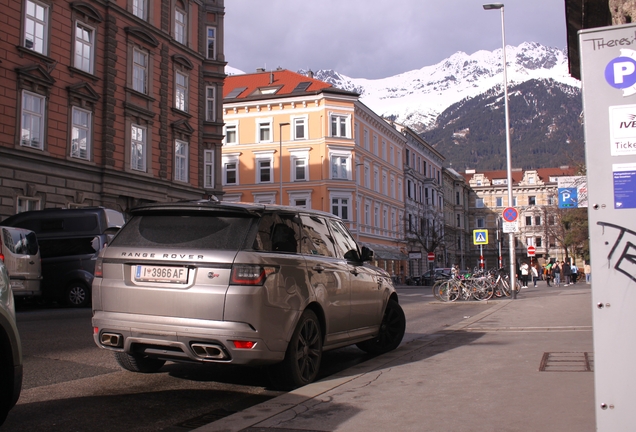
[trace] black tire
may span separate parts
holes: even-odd
[[[280,363],[272,366],[269,370],[271,379],[274,387],[284,390],[289,390],[306,385],[314,381],[319,371],[322,355],[322,332],[319,320],[313,311],[305,309],[295,329],[287,348],[284,360]]]
[[[11,351],[5,349],[6,347],[0,342],[0,347],[4,350],[0,354],[0,426],[3,424],[12,406],[12,401],[11,399],[13,387],[13,380],[11,379],[13,372],[13,364],[11,356]]]
[[[396,349],[400,344],[405,333],[406,321],[404,313],[400,305],[394,300],[389,300],[387,304],[378,335],[375,338],[356,344],[361,350],[371,354],[382,354]]]
[[[145,373],[153,373],[158,371],[162,368],[166,361],[137,354],[133,355],[125,353],[118,352],[114,353],[116,361],[122,368],[132,372]]]
[[[84,307],[90,306],[91,302],[91,291],[84,283],[80,282],[71,282],[66,289],[65,299],[68,305],[79,308]]]

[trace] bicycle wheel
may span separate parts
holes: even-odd
[[[446,296],[448,281],[438,281],[433,285],[432,290],[433,294],[436,299],[443,301],[447,301],[444,297]]]
[[[463,291],[462,288],[462,283],[458,281],[457,282],[449,284],[447,295],[448,301],[454,302],[455,301],[461,297]]]
[[[481,282],[483,283],[477,284],[473,287],[472,295],[476,300],[481,301],[489,300],[493,296],[494,292],[493,286],[486,282]]]

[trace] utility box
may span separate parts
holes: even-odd
[[[583,96],[585,142],[587,163],[590,243],[591,251],[596,423],[598,431],[633,431],[636,424],[636,374],[634,370],[636,363],[636,24],[583,30],[579,34]]]

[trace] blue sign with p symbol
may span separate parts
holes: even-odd
[[[636,84],[636,62],[633,58],[621,56],[614,59],[609,62],[605,69],[605,80],[613,87],[619,89],[626,89]]]
[[[574,188],[558,188],[559,199],[559,203],[558,208],[578,208],[577,200],[578,202],[577,189],[575,186]]]

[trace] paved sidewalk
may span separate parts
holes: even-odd
[[[197,429],[196,432],[217,431],[273,432],[278,431],[471,431],[537,431],[582,432],[595,430],[593,373],[586,370],[593,365],[591,286],[582,284],[551,292],[549,287],[533,293],[522,291],[518,299],[496,301],[485,311],[437,334],[423,335],[391,352],[304,387]]]

